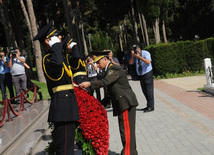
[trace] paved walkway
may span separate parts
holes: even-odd
[[[141,89],[139,81],[129,81],[131,86],[136,94],[139,104],[137,108],[136,129],[137,149],[139,155],[191,155],[189,154],[198,155],[214,155],[214,100],[213,96],[208,94],[197,91],[197,88],[201,88],[206,82],[205,76],[196,76],[194,77],[181,78],[162,80],[155,80],[154,84],[155,88],[155,111],[148,113],[144,113],[140,110],[146,106],[146,101]],[[122,148],[122,146],[119,133],[117,117],[113,117],[112,110],[111,108],[107,110],[109,122],[110,142],[109,151],[110,149],[109,155],[119,155]],[[44,150],[48,142],[49,141],[44,141],[35,151],[33,154],[40,155],[44,154]],[[76,151],[76,155],[81,155],[81,150]],[[0,149],[3,144],[0,138]],[[10,125],[12,123],[8,123],[4,125],[6,126]]]
[[[196,154],[209,155],[214,154],[214,100],[213,96],[203,93],[198,92],[196,89],[204,86],[190,79],[203,79],[202,75],[197,77],[193,77],[164,80],[155,80],[155,112],[143,113],[140,109],[144,108],[146,104],[145,98],[142,93],[139,81],[129,81],[132,87],[137,96],[140,105],[137,108],[136,129],[137,149],[139,155],[182,155]],[[110,129],[110,155],[115,155],[120,154],[122,147],[120,139],[118,126],[116,117],[112,117],[112,112],[109,108],[108,113]],[[187,82],[189,86],[185,85]],[[204,76],[204,82],[206,83]]]

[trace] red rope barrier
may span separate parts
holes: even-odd
[[[29,90],[24,92],[23,94],[23,96],[27,102],[31,104],[35,102],[34,101],[36,97],[36,86],[34,85],[35,86],[29,89]],[[32,101],[29,101],[25,95],[24,94],[25,94],[33,89],[34,88],[33,98]]]
[[[7,108],[7,112],[8,118],[6,122],[9,122],[14,120],[11,118],[10,117],[10,110],[7,97],[6,96]]]
[[[11,103],[11,101],[9,101],[9,105],[11,110],[14,115],[19,116],[21,114],[22,108],[22,104],[20,102],[20,106],[18,112],[15,112],[15,111],[12,106]]]
[[[0,125],[1,128],[3,126],[5,121],[7,109],[7,101],[6,100],[2,101],[4,102],[4,111],[3,115]]]
[[[33,104],[35,99],[36,99],[36,102],[38,102],[36,94],[36,92],[37,89],[34,83],[34,87],[31,88],[24,92],[23,93],[20,89],[21,94],[20,92],[20,95],[17,96],[10,99],[7,98],[7,93],[6,96],[5,94],[6,98],[4,101],[0,101],[0,103],[4,103],[4,110],[2,119],[0,125],[1,128],[4,124],[6,116],[6,112],[8,114],[8,118],[7,121],[12,121],[12,118],[10,118],[10,109],[15,116],[19,116],[21,113],[21,111],[27,110],[24,108],[24,104],[23,99],[24,97],[25,99],[28,103]],[[13,100],[19,97],[20,97],[20,106],[18,112],[15,112],[15,111],[12,106],[11,104],[11,100]],[[27,93],[33,89],[34,90],[33,94],[33,98],[32,101],[29,101],[25,95]]]

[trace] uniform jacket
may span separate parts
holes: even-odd
[[[92,81],[91,84],[92,89],[95,89],[101,87],[107,87],[109,95],[112,101],[113,111],[113,115],[116,116],[120,114],[125,110],[131,107],[139,105],[134,92],[129,84],[126,74],[120,66],[110,63],[106,72],[105,78],[97,81]]]
[[[73,72],[74,77],[73,79],[76,84],[79,84],[85,81],[87,81],[87,77],[86,66],[84,60],[81,58],[77,45],[73,45],[75,46],[72,49],[72,53],[70,53],[66,54],[66,59],[67,63],[71,66],[72,74]],[[85,73],[85,75],[80,74],[76,76],[76,75],[78,72]]]
[[[51,103],[49,111],[48,122],[66,122],[75,121],[79,119],[79,116],[77,104],[75,93],[73,89],[66,90],[60,91],[54,93],[53,90],[54,87],[70,84],[72,84],[72,81],[65,69],[65,66],[68,67],[67,63],[65,61],[62,56],[62,43],[57,43],[52,46],[52,50],[50,51],[46,51],[46,53],[43,59],[43,69],[44,73],[47,83],[48,90],[51,97]],[[63,63],[63,61],[65,65],[64,67]]]

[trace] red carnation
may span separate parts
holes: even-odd
[[[109,127],[107,113],[104,108],[102,104],[96,99],[93,96],[89,95],[86,91],[81,89],[82,88],[75,87],[75,92],[77,100],[80,118],[79,122],[80,122],[79,128],[80,127],[81,128],[83,133],[82,134],[84,135],[86,139],[91,140],[92,140],[92,145],[98,155],[108,155],[109,139]]]

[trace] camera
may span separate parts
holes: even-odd
[[[0,54],[0,58],[3,58],[3,55]]]
[[[91,62],[89,61],[91,60],[87,60],[87,63]]]
[[[17,51],[15,50],[11,50],[10,53],[12,53],[12,56],[15,57],[16,57]]]
[[[136,55],[138,53],[137,48],[137,46],[135,45],[133,45],[133,50]]]

